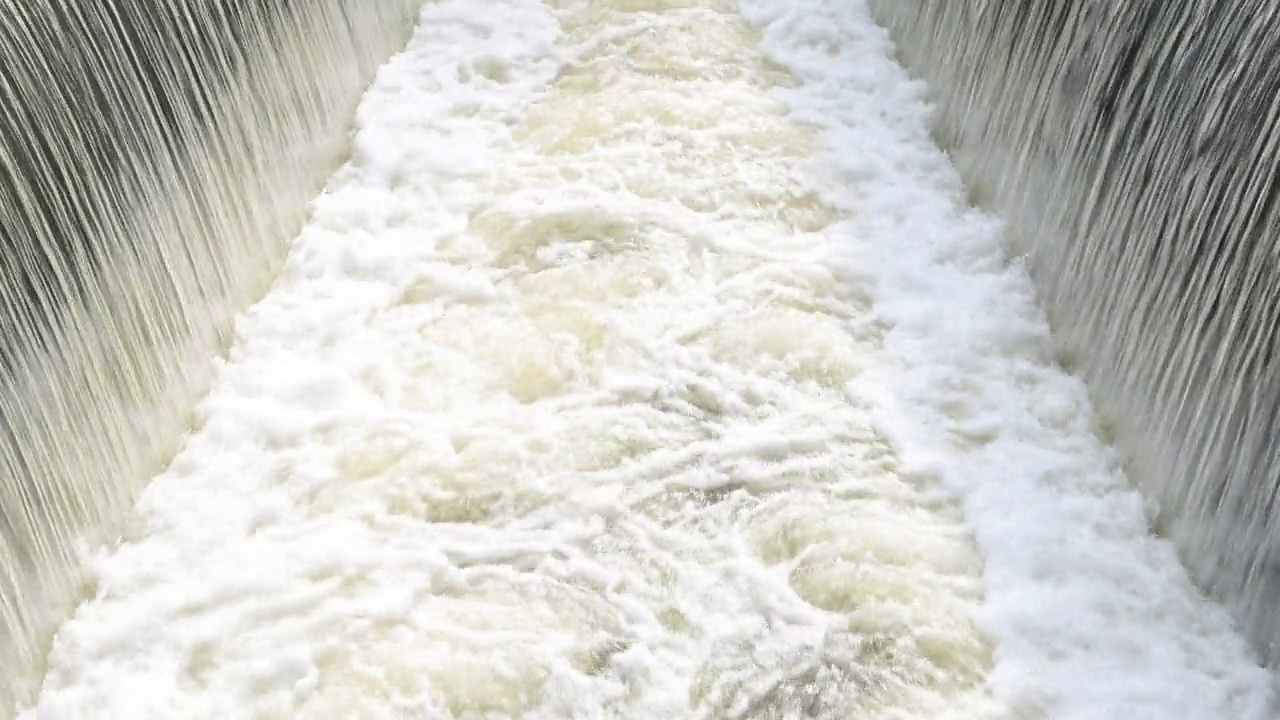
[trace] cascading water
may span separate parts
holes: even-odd
[[[158,469],[186,427],[191,405],[208,383],[211,359],[224,341],[232,315],[264,290],[304,217],[307,203],[344,153],[345,136],[356,102],[378,66],[407,39],[416,2],[409,0],[326,0],[322,2],[207,0],[164,4],[138,0],[13,0],[0,13],[0,366],[0,715],[31,696],[52,629],[83,591],[76,544],[117,534],[137,488]]]
[[[121,0],[109,9],[24,11],[0,22],[20,62],[3,79],[5,230],[15,234],[9,268],[6,421],[5,552],[4,606],[19,673],[7,688],[23,718],[349,717],[770,720],[1059,720],[1268,718],[1269,682],[1222,609],[1197,594],[1168,542],[1150,535],[1141,500],[1100,438],[1084,384],[1061,368],[1026,268],[1010,261],[999,222],[966,202],[964,183],[930,137],[923,88],[892,60],[893,45],[861,0],[435,0],[422,6],[413,38],[378,73],[356,112],[350,157],[319,195],[270,290],[226,331],[231,314],[260,292],[324,167],[332,163],[351,101],[412,10],[407,2],[212,3],[181,11]],[[45,649],[45,600],[82,600]],[[227,359],[205,367],[222,342]]]
[[[926,77],[938,99],[935,134],[949,150],[981,201],[999,209],[1027,251],[1066,359],[1088,379],[1098,406],[1110,415],[1118,447],[1128,455],[1129,470],[1157,507],[1154,524],[1174,538],[1199,584],[1231,606],[1267,661],[1280,660],[1280,511],[1275,504],[1280,480],[1280,172],[1280,13],[1270,0],[1166,2],[1160,0],[950,3],[886,0],[872,3],[897,40],[906,65]]]

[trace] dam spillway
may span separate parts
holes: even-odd
[[[374,71],[407,38],[415,4],[398,0],[318,3],[308,10],[287,3],[203,1],[165,4],[132,0],[7,2],[0,19],[0,191],[0,303],[0,668],[0,704],[30,698],[50,632],[82,588],[76,543],[117,536],[138,488],[160,469],[189,422],[191,406],[207,388],[211,360],[224,344],[234,314],[262,293],[306,215],[306,205],[342,158],[352,111]]]
[[[57,247],[29,263],[64,285],[13,290],[10,308],[70,306],[67,323],[33,322],[61,346],[20,334],[14,367],[43,372],[42,395],[4,414],[45,432],[13,431],[10,457],[59,452],[58,474],[6,479],[6,546],[32,570],[14,583],[76,604],[69,618],[33,616],[40,603],[5,588],[4,607],[26,639],[11,692],[21,718],[285,717],[839,719],[1269,718],[1270,680],[1224,609],[1195,591],[1170,542],[1149,533],[1144,499],[1126,476],[1125,432],[1109,447],[1111,419],[1099,418],[1039,303],[1036,270],[973,179],[962,183],[929,99],[948,91],[912,80],[899,64],[922,50],[876,26],[865,3],[843,0],[443,0],[422,4],[219,5],[172,21],[201,31],[174,37],[183,61],[275,77],[239,104],[241,82],[172,83],[145,62],[91,82],[113,87],[136,75],[134,98],[168,87],[171,100],[115,105],[94,131],[107,150],[66,166],[99,173],[66,208],[109,208],[86,217],[47,203],[14,227],[40,227],[32,218],[63,218]],[[166,27],[170,17],[118,13],[86,25],[124,49]],[[121,218],[129,251],[110,256],[74,244],[100,217]],[[129,113],[148,114],[159,143],[134,154]],[[80,322],[78,294],[137,324]],[[14,187],[29,193],[59,184],[23,167]],[[134,183],[187,202],[127,201]],[[344,162],[304,212],[329,166]],[[271,48],[269,62],[239,47]],[[12,314],[16,334],[34,321]]]
[[[1280,507],[1280,284],[1280,52],[1280,16],[1271,2],[1106,3],[1087,0],[1040,4],[1010,0],[974,6],[963,3],[877,2],[878,15],[893,32],[907,65],[931,83],[938,106],[934,129],[983,203],[1007,217],[1014,242],[1028,255],[1065,361],[1089,382],[1098,408],[1107,414],[1116,445],[1125,453],[1128,473],[1154,503],[1153,527],[1174,539],[1199,585],[1231,606],[1267,662],[1280,658]]]

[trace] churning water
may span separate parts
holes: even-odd
[[[1200,586],[1229,603],[1267,661],[1280,661],[1280,507],[1280,205],[1280,12],[1271,0],[1166,2],[1155,0],[1132,2],[999,0],[982,4],[888,0],[874,4],[895,32],[909,66],[923,74],[935,88],[940,107],[935,129],[983,200],[1009,217],[1014,236],[1028,251],[1066,361],[1088,379],[1126,457],[1129,473],[1156,503],[1156,528],[1174,538]]]
[[[1025,268],[1009,259],[999,223],[968,205],[957,172],[929,138],[924,90],[891,60],[892,46],[858,0],[439,0],[423,7],[409,47],[382,67],[359,109],[349,162],[329,181],[268,295],[242,316],[182,448],[141,495],[118,543],[84,553],[89,596],[56,635],[40,695],[19,712],[33,718],[283,717],[841,719],[1263,718],[1269,685],[1222,609],[1197,596],[1170,545],[1148,535],[1142,502],[1101,440],[1084,385],[1062,370]],[[134,451],[136,425],[84,440],[85,452]],[[324,46],[350,28],[289,59],[290,67],[344,67]],[[82,494],[19,505],[52,514]],[[65,549],[76,528],[45,521]],[[136,279],[164,276],[143,257]],[[206,313],[202,296],[172,310]],[[110,459],[97,472],[143,467]],[[275,32],[300,19],[282,11]],[[210,332],[197,316],[184,333]],[[104,374],[84,388],[114,387]]]
[[[307,4],[307,10],[275,2],[14,0],[0,14],[0,365],[0,707],[31,696],[52,630],[81,589],[74,541],[117,531],[138,487],[161,468],[188,422],[192,404],[208,388],[210,357],[219,350],[235,312],[261,295],[305,217],[306,204],[341,160],[353,109],[374,71],[408,36],[415,2],[354,0]]]

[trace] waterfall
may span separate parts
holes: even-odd
[[[0,714],[32,696],[51,632],[76,600],[90,591],[77,568],[82,546],[128,534],[127,512],[138,488],[162,466],[189,425],[191,405],[209,383],[212,357],[226,344],[233,314],[264,292],[306,214],[307,204],[342,157],[355,104],[380,64],[407,40],[416,3],[412,0],[325,0],[298,4],[277,0],[203,0],[166,4],[140,0],[12,0],[0,12],[0,303],[0,662]]]
[[[1272,2],[1253,0],[1234,3],[1072,0],[1055,4],[1005,0],[980,3],[873,2],[878,19],[892,30],[902,61],[927,81],[936,96],[935,139],[950,151],[977,201],[1006,217],[1016,254],[1026,254],[1059,342],[1059,361],[1084,376],[1105,419],[1102,424],[1126,459],[1128,472],[1149,498],[1155,530],[1174,539],[1199,586],[1228,605],[1265,660],[1274,662],[1280,652],[1280,616],[1272,611],[1280,590],[1280,527],[1275,520],[1280,463],[1280,223],[1276,206],[1280,160],[1280,13]]]
[[[1270,199],[1276,139],[1275,17],[1260,2],[1163,8],[1156,3],[864,0],[0,0],[0,474],[0,718],[476,717],[1060,720],[1117,717],[1275,718],[1274,676],[1255,657],[1277,634],[1264,612],[1279,554],[1268,517],[1276,471],[1278,285]]]

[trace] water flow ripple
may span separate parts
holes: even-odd
[[[963,497],[964,517],[982,552],[985,596],[978,617],[996,645],[988,686],[1022,718],[1056,720],[1276,718],[1267,672],[1260,668],[1224,608],[1199,597],[1170,542],[1149,533],[1141,496],[1126,477],[1119,454],[1103,442],[1103,421],[1092,409],[1085,385],[1059,365],[1053,336],[1024,260],[1015,255],[1000,219],[971,206],[969,190],[931,136],[931,88],[910,78],[894,59],[898,53],[888,33],[870,22],[867,0],[751,0],[742,4],[751,20],[767,28],[761,48],[804,81],[784,95],[794,114],[819,128],[831,182],[822,197],[832,206],[854,210],[851,230],[835,264],[842,279],[868,287],[876,315],[886,328],[877,360],[851,381],[850,390],[865,401],[873,424],[895,445],[905,467],[932,474]],[[961,6],[942,3],[934,8],[962,13]],[[945,44],[915,51],[950,52]]]
[[[818,200],[809,168],[814,139],[769,92],[792,78],[754,50],[758,34],[726,2],[563,2],[485,0],[428,5],[411,48],[384,68],[362,108],[355,160],[331,183],[273,292],[239,323],[237,341],[187,447],[145,493],[133,537],[95,565],[99,593],[60,634],[39,711],[54,717],[93,708],[115,717],[443,717],[706,718],[983,717],[995,711],[982,686],[992,658],[974,623],[981,563],[955,509],[924,477],[907,474],[845,387],[877,350],[881,331],[864,294],[836,280],[826,263],[849,229],[848,217]]]
[[[1168,544],[1147,535],[1140,501],[1097,436],[1084,387],[1054,363],[1048,329],[1023,266],[1009,262],[998,222],[968,207],[954,168],[929,138],[924,90],[890,60],[892,45],[857,0],[446,0],[426,6],[411,47],[383,68],[360,110],[353,160],[332,181],[269,296],[238,322],[236,342],[184,450],[143,495],[127,542],[95,559],[96,594],[60,632],[35,717],[695,718],[699,720],[1265,718],[1266,681],[1221,609],[1197,596]]]
[[[188,424],[191,407],[209,389],[209,357],[224,349],[234,314],[261,296],[283,260],[285,246],[304,224],[307,204],[342,160],[351,116],[374,71],[407,40],[417,0],[328,0],[298,4],[278,0],[155,2],[148,0],[23,0],[5,3],[0,16],[0,379],[0,668],[0,717],[10,717],[16,702],[34,699],[51,635],[84,591],[77,547],[115,536],[140,487],[166,464]]]
[[[1107,413],[1106,433],[1123,452],[1127,473],[1145,492],[1156,531],[1173,539],[1198,586],[1230,607],[1265,663],[1280,669],[1280,440],[1280,185],[1280,17],[1272,0],[1166,2],[1154,0],[1128,2],[995,0],[980,5],[892,0],[871,3],[894,35],[904,62],[930,82],[939,106],[931,127],[969,182],[972,199],[998,209],[1010,223],[1010,240],[1026,255],[1055,331],[1058,358],[1089,383],[1098,408]]]

